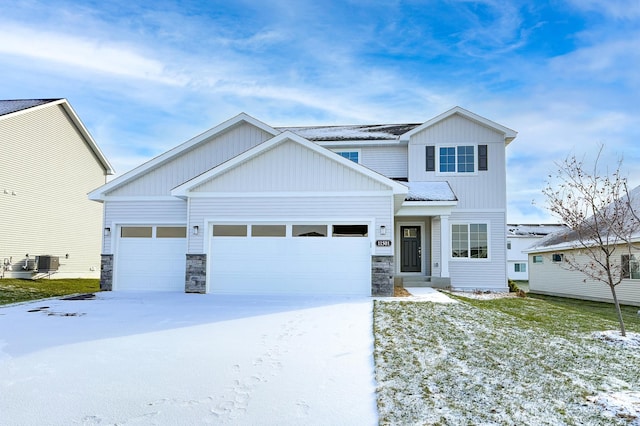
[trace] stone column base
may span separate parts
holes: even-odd
[[[102,254],[101,257],[100,285],[100,291],[112,291],[113,281],[113,254]]]
[[[372,273],[371,278],[371,296],[393,296],[394,292],[394,269],[393,256],[372,256],[371,269]]]
[[[199,293],[203,294],[206,293],[206,254],[186,254],[186,261],[185,293]]]

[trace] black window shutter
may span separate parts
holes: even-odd
[[[478,170],[483,171],[489,170],[488,169],[488,146],[486,145],[478,145]]]
[[[426,146],[426,171],[435,171],[435,146]]]
[[[627,279],[631,278],[630,277],[630,256],[628,255],[622,255],[621,258],[622,274],[622,278]]]

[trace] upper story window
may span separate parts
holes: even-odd
[[[439,173],[458,173],[465,174],[488,170],[488,145],[460,145],[440,146],[426,145],[426,171],[436,171]]]
[[[439,147],[439,173],[471,173],[475,172],[475,146],[456,146],[454,147]]]
[[[359,151],[335,151],[337,154],[352,161],[356,163],[359,163]]]

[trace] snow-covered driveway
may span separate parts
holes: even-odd
[[[76,301],[51,300],[0,308],[0,424],[22,425],[31,424],[67,425],[78,424],[160,425],[205,424],[353,424],[364,425],[377,423],[372,351],[372,299],[366,298],[259,297],[177,294],[98,293],[97,299]]]

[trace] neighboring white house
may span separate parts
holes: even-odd
[[[334,126],[275,128],[242,113],[94,190],[88,197],[105,204],[101,287],[106,290],[160,290],[211,293],[295,293],[392,295],[394,280],[414,279],[464,290],[483,289],[506,291],[506,175],[505,148],[516,136],[517,132],[458,107],[420,124]]]
[[[112,168],[66,99],[30,99],[26,100],[0,100],[0,277],[32,278],[45,275],[54,278],[99,277],[102,207],[87,199],[87,192],[106,182],[106,176],[113,173]]]
[[[530,277],[529,281],[530,291],[534,293],[598,301],[613,302],[611,292],[608,286],[604,283],[587,278],[581,271],[572,271],[562,267],[566,256],[575,256],[578,261],[586,265],[591,262],[590,258],[576,249],[578,245],[574,234],[569,228],[549,235],[527,250]],[[640,306],[640,249],[640,232],[632,238],[636,248],[629,249],[626,245],[618,245],[615,255],[624,279],[616,287],[616,292],[619,303]],[[630,198],[635,211],[640,211],[640,186],[630,192]]]
[[[551,233],[556,232],[564,228],[564,225],[558,224],[507,224],[507,250],[508,272],[508,278],[512,280],[529,280],[528,265],[528,257],[524,250],[528,248],[545,236]]]

